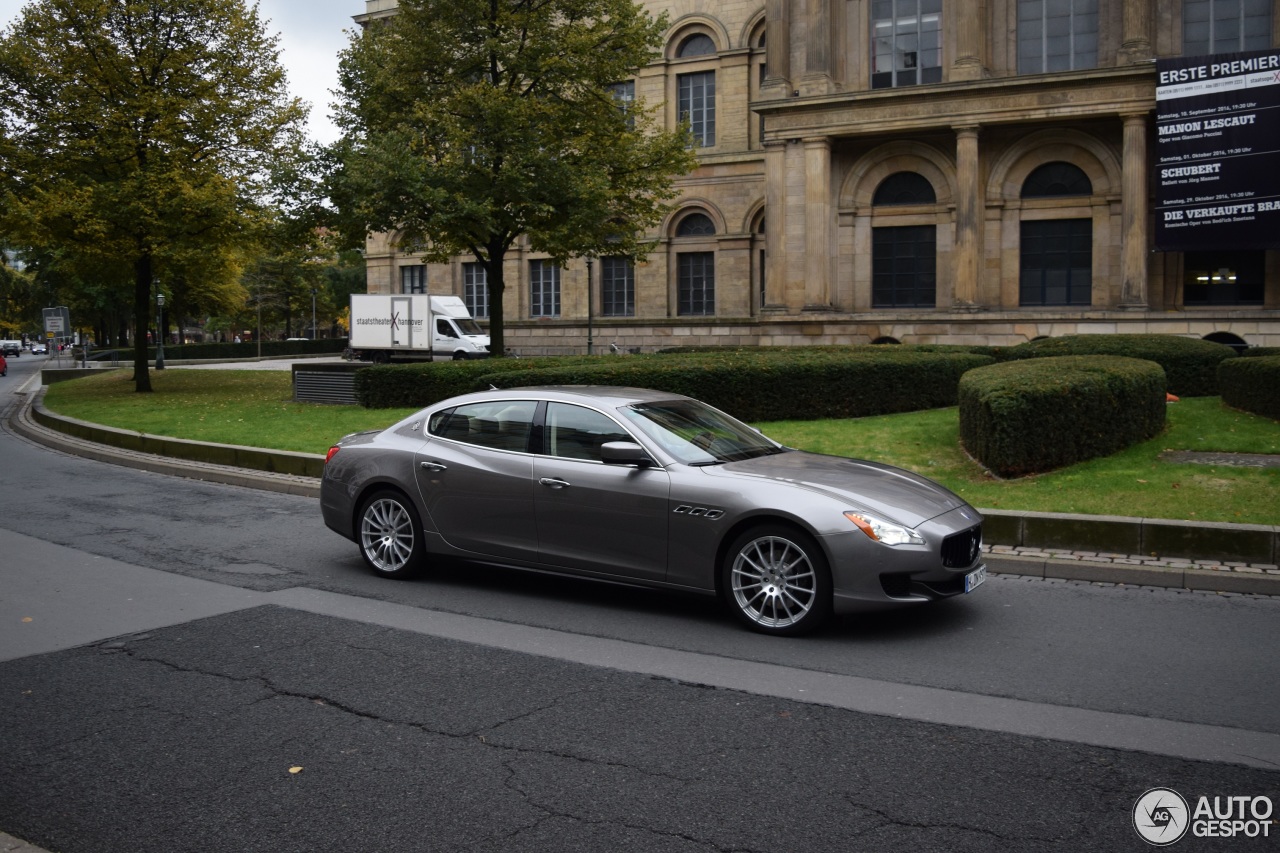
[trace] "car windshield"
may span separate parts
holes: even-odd
[[[786,449],[754,429],[702,403],[691,400],[675,400],[666,402],[635,404],[621,408],[620,412],[633,426],[660,445],[677,460],[690,465],[708,465],[741,460],[782,452]]]
[[[474,319],[468,318],[454,318],[454,321],[463,335],[484,335],[483,329],[478,325]]]

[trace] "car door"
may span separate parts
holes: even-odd
[[[603,464],[599,447],[607,441],[635,441],[623,427],[601,412],[578,405],[548,402],[542,432],[542,452],[534,462],[534,494],[540,562],[553,567],[597,574],[658,581],[666,577],[670,478],[663,468]]]
[[[431,524],[448,545],[478,555],[534,562],[537,558],[538,541],[535,516],[533,475],[534,457],[527,449],[537,403],[533,401],[505,400],[465,405],[434,415],[427,425],[429,440],[415,455],[415,478]]]

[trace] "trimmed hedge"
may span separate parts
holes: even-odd
[[[1165,370],[1168,392],[1185,397],[1218,395],[1217,372],[1220,363],[1237,355],[1229,346],[1199,339],[1172,335],[1140,334],[1099,334],[1068,336],[1033,341],[1002,351],[1001,360],[1013,360],[1069,356],[1098,355],[1121,356],[1156,362]]]
[[[1239,357],[1265,357],[1280,356],[1280,347],[1250,347],[1239,353]]]
[[[1165,371],[1155,362],[1114,356],[1070,356],[1003,363],[970,371],[959,381],[959,415],[961,443],[978,461],[1000,477],[1014,477],[1051,470],[1096,457],[1109,455],[1162,432],[1166,415]]]
[[[249,359],[257,357],[259,353],[258,343],[249,342],[235,343],[165,344],[164,351],[166,360]],[[301,341],[262,341],[261,346],[262,357],[277,357],[319,354],[341,353],[346,349],[348,338],[333,338]],[[132,346],[95,348],[90,350],[89,360],[100,359],[114,351],[121,360],[132,358]],[[155,359],[155,347],[148,347],[148,359]]]
[[[1268,356],[1242,358],[1225,361],[1219,366],[1218,377],[1223,402],[1232,407],[1280,421],[1280,354]]]
[[[695,397],[745,420],[848,418],[956,405],[959,377],[970,369],[994,363],[991,357],[976,354],[878,351],[865,353],[826,349],[807,349],[784,353],[735,352],[525,360],[500,360],[370,368],[357,372],[356,393],[363,406],[424,406],[455,394],[494,386],[505,388],[535,385],[576,385],[593,384],[650,388]]]

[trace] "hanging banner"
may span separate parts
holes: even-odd
[[[1155,244],[1159,251],[1280,249],[1280,50],[1271,50],[1158,60],[1155,161]]]

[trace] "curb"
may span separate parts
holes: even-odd
[[[1238,594],[1280,595],[1280,526],[1177,522],[1168,520],[978,509],[985,516],[986,560],[989,572],[1040,578]],[[323,456],[180,440],[105,427],[55,414],[42,407],[43,388],[28,394],[9,422],[15,432],[34,442],[69,454],[167,475],[319,498]]]

